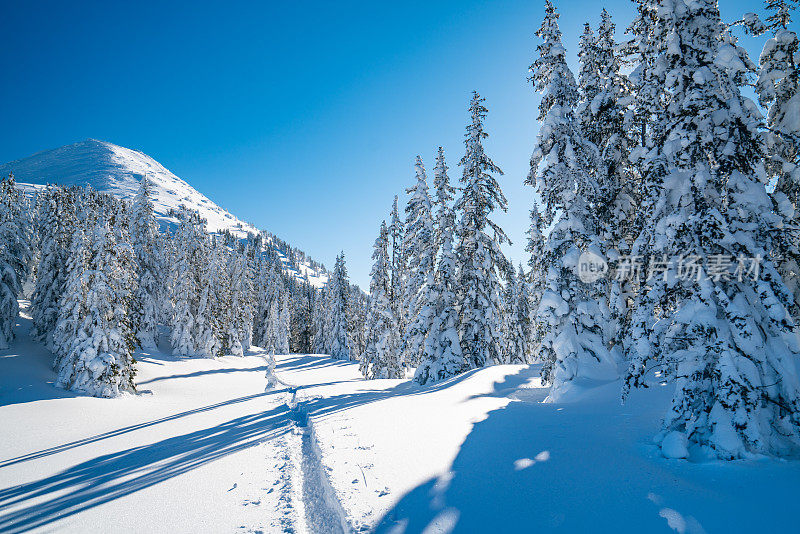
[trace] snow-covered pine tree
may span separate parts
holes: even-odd
[[[488,217],[496,209],[507,211],[507,202],[494,175],[503,173],[484,152],[483,141],[488,135],[483,128],[487,111],[479,94],[474,90],[469,109],[471,120],[466,128],[465,141],[466,152],[459,165],[463,167],[462,178],[462,193],[454,208],[462,214],[457,227],[458,245],[456,250],[457,268],[457,288],[461,347],[468,368],[478,368],[506,361],[505,348],[503,344],[499,276],[507,270],[508,262],[500,248],[501,244],[509,240],[501,228]]]
[[[348,333],[351,345],[351,353],[354,358],[359,358],[365,349],[366,342],[365,335],[365,330],[366,316],[368,305],[368,296],[356,285],[351,283],[350,290],[350,295],[348,301],[348,325],[350,329]]]
[[[723,37],[725,30],[715,0],[669,0],[657,12],[668,39],[657,63],[664,65],[669,95],[662,137],[657,137],[645,180],[657,196],[647,217],[652,223],[644,227],[633,251],[645,255],[664,252],[669,260],[665,272],[652,268],[637,308],[633,344],[636,349],[624,388],[646,385],[647,372],[655,367],[677,382],[672,403],[657,439],[665,455],[681,458],[693,453],[727,459],[760,454],[789,454],[800,448],[800,389],[795,362],[800,354],[794,324],[786,309],[792,298],[768,254],[772,247],[769,229],[779,224],[766,191],[763,146],[758,139],[759,118],[753,105],[738,90],[736,68],[745,68],[744,63],[731,61],[738,53]]]
[[[247,264],[246,253],[235,249],[229,254],[225,271],[228,281],[229,294],[226,303],[230,317],[224,336],[231,355],[242,356],[250,347],[253,318],[252,294],[253,292],[251,276]]]
[[[543,95],[539,108],[540,129],[531,160],[530,172],[526,184],[534,185],[545,206],[544,223],[551,227],[541,257],[533,259],[548,266],[536,318],[542,324],[543,334],[540,348],[542,383],[551,385],[550,399],[555,400],[571,388],[572,380],[578,377],[614,378],[616,369],[608,354],[603,337],[603,325],[608,315],[602,303],[602,282],[585,283],[578,278],[579,259],[584,251],[603,257],[602,243],[597,234],[598,222],[593,206],[600,197],[600,187],[594,174],[601,167],[597,148],[582,135],[574,114],[578,93],[573,76],[567,65],[557,20],[559,16],[553,4],[547,0],[543,25],[536,33],[543,41],[538,48],[540,56],[531,67],[533,85]]]
[[[138,342],[143,348],[154,348],[157,343],[158,325],[161,313],[164,283],[163,277],[164,267],[159,248],[158,224],[155,219],[151,198],[152,188],[148,177],[143,177],[131,208],[130,234],[137,261],[138,282],[136,292],[134,296],[131,319]]]
[[[196,308],[200,297],[194,270],[193,253],[195,234],[193,220],[194,214],[183,207],[177,214],[179,223],[172,240],[174,248],[174,255],[172,259],[170,276],[172,293],[171,298],[172,303],[171,334],[170,338],[173,354],[180,355],[194,355],[198,352],[197,341],[194,336]]]
[[[529,304],[531,331],[529,342],[531,354],[535,360],[541,360],[540,349],[545,330],[545,326],[540,322],[537,316],[541,298],[545,290],[549,266],[542,261],[547,245],[547,240],[544,234],[545,226],[539,205],[536,202],[530,212],[531,225],[528,231],[528,240],[525,250],[531,254],[528,264],[531,269],[528,275],[530,296]]]
[[[518,345],[512,354],[511,363],[531,363],[533,360],[533,347],[531,343],[533,336],[532,311],[530,305],[531,301],[528,277],[520,263],[518,270],[516,297],[513,308],[513,312],[516,317],[516,324],[520,332],[517,337],[518,341]]]
[[[314,312],[312,320],[314,333],[313,334],[313,349],[316,354],[329,354],[329,345],[328,341],[330,337],[328,330],[328,318],[330,309],[331,295],[330,283],[327,283],[318,293],[315,302]]]
[[[398,337],[402,340],[402,334],[405,329],[405,322],[406,318],[403,295],[403,288],[405,283],[406,273],[406,263],[405,254],[403,248],[405,228],[403,222],[400,218],[398,210],[398,198],[395,196],[390,216],[389,233],[391,257],[390,284],[390,289],[389,298],[394,308],[398,326]]]
[[[796,33],[788,29],[796,2],[789,0],[766,0],[766,7],[769,13],[767,24],[773,35],[765,44],[759,60],[759,73],[756,88],[760,103],[767,109],[765,138],[769,156],[766,160],[766,169],[775,184],[773,196],[777,210],[784,220],[777,242],[778,269],[794,297],[793,310],[795,322],[800,321],[800,112],[800,55],[800,42]]]
[[[504,363],[512,363],[512,358],[519,355],[516,352],[517,345],[520,343],[520,332],[517,326],[517,318],[514,312],[514,306],[516,298],[517,285],[516,272],[512,264],[504,277],[506,283],[501,292],[501,315],[503,326],[502,330],[504,337],[506,360]]]
[[[330,356],[336,359],[349,360],[357,356],[351,355],[350,344],[348,336],[347,312],[349,293],[349,284],[344,255],[342,251],[337,257],[333,273],[329,282],[331,301],[330,316],[331,320],[330,337]]]
[[[313,330],[313,317],[314,303],[317,293],[316,289],[308,283],[305,282],[301,284],[301,292],[293,307],[293,322],[296,326],[291,351],[296,353],[305,354],[312,352]]]
[[[255,301],[253,331],[252,338],[255,345],[264,348],[267,329],[270,284],[269,277],[271,271],[265,258],[262,256],[257,259],[257,267],[255,273],[254,287]]]
[[[59,301],[64,290],[67,260],[70,249],[72,237],[77,226],[75,211],[75,191],[71,189],[63,189],[56,187],[49,187],[37,197],[36,222],[39,244],[39,262],[36,269],[37,276],[31,303],[33,324],[32,335],[36,339],[50,345],[52,341],[51,336],[57,320],[59,311]]]
[[[126,294],[127,288],[133,287],[134,273],[134,252],[129,243],[117,242],[106,221],[100,220],[87,237],[80,230],[71,250],[68,281],[60,308],[58,322],[54,336],[54,343],[57,355],[57,386],[99,397],[113,397],[125,392],[134,392],[135,361],[132,355],[129,305],[133,295]]]
[[[582,133],[587,139],[594,134],[599,125],[595,123],[594,102],[600,91],[603,82],[600,78],[600,71],[601,67],[598,63],[598,43],[590,24],[587,21],[584,25],[584,31],[579,40],[578,49],[579,68],[578,83],[580,98],[577,105],[575,115]]]
[[[391,280],[390,279],[389,232],[384,220],[373,248],[369,304],[366,326],[366,347],[360,358],[360,369],[365,378],[404,378],[404,368],[402,364],[395,313],[389,297]]]
[[[21,198],[12,174],[0,181],[0,349],[7,349],[14,338],[14,326],[19,313],[18,297],[22,290],[22,279],[26,274],[28,262],[28,247],[24,240],[27,236],[25,216],[23,212]]]
[[[280,292],[278,300],[278,308],[276,326],[276,331],[275,354],[289,354],[290,350],[289,343],[289,338],[290,318],[291,314],[290,303],[288,295],[288,290],[286,288]]]
[[[429,192],[426,173],[421,157],[417,156],[415,166],[415,185],[405,191],[410,195],[406,209],[406,222],[403,246],[406,260],[406,274],[403,286],[404,312],[406,318],[402,341],[403,365],[410,368],[416,367],[420,361],[426,336],[429,331],[435,310],[425,303],[434,280],[435,266],[434,224],[432,214],[432,204]]]
[[[447,167],[442,148],[439,147],[434,175],[434,186],[436,190],[436,227],[438,258],[434,283],[427,295],[427,306],[433,306],[435,314],[425,343],[422,361],[416,370],[414,380],[422,385],[447,379],[463,371],[467,366],[462,353],[459,336],[457,302],[455,289],[456,273],[456,259],[453,247],[455,224],[455,213],[450,204],[456,189],[450,185]]]
[[[628,124],[630,120],[633,98],[630,92],[630,82],[620,71],[622,60],[614,34],[615,26],[609,13],[603,8],[595,46],[595,58],[597,85],[590,107],[591,111],[590,125],[582,125],[582,132],[587,140],[595,145],[599,151],[603,169],[597,173],[597,181],[600,188],[594,208],[598,222],[597,232],[610,256],[627,253],[638,229],[632,225],[636,211],[637,183],[636,172],[627,157],[635,145],[637,136],[632,134]],[[615,347],[615,353],[622,355],[617,346],[622,344],[623,332],[629,319],[628,294],[634,290],[629,279],[619,280],[612,278],[607,282],[605,303],[609,310],[609,315],[606,321],[604,337],[607,344]]]
[[[225,247],[217,236],[212,239],[205,231],[203,220],[197,215],[193,229],[192,252],[192,271],[197,289],[197,302],[194,311],[194,322],[191,334],[196,344],[198,356],[211,358],[226,354],[234,354],[235,348],[225,342],[229,341],[236,343],[237,339],[226,336],[230,329],[235,328],[235,321],[231,303],[230,280],[227,269],[227,255]]]
[[[508,356],[508,363],[517,364],[523,364],[532,362],[530,342],[532,338],[531,323],[531,313],[529,303],[529,294],[525,272],[520,264],[518,273],[514,272],[513,266],[509,272],[503,297],[505,330]]]

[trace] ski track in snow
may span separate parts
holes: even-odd
[[[292,426],[291,431],[280,439],[280,444],[285,448],[282,456],[285,460],[282,471],[285,483],[282,487],[281,501],[289,504],[284,509],[284,531],[312,534],[345,534],[352,531],[347,520],[347,515],[337,497],[322,463],[320,450],[301,395],[299,395],[300,387],[288,383],[273,375],[276,381],[289,389],[286,405]]]

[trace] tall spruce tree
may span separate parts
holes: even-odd
[[[456,190],[450,183],[443,149],[439,146],[434,174],[436,217],[436,251],[433,255],[438,257],[434,281],[426,294],[425,305],[433,309],[433,319],[425,342],[422,360],[415,372],[414,380],[420,384],[432,383],[452,377],[464,370],[466,366],[461,349],[458,331],[458,318],[455,288],[456,260],[453,247],[455,223],[455,213],[451,205]]]
[[[603,323],[607,316],[602,303],[602,281],[583,282],[578,276],[579,258],[586,251],[602,258],[604,251],[598,233],[598,218],[594,209],[600,197],[600,187],[594,174],[599,167],[600,160],[596,146],[584,138],[576,121],[574,111],[579,97],[574,78],[567,65],[557,20],[559,16],[551,2],[547,1],[544,21],[537,34],[544,42],[538,46],[540,56],[531,67],[533,83],[542,96],[539,112],[541,126],[531,160],[530,173],[525,183],[534,185],[545,206],[544,222],[550,229],[539,261],[548,266],[536,318],[544,328],[540,349],[543,383],[552,385],[550,399],[556,399],[569,389],[573,379],[583,376],[611,378],[616,368],[608,354],[603,337]]]
[[[402,342],[403,354],[403,362],[406,367],[416,367],[420,362],[426,335],[430,329],[434,311],[432,307],[426,305],[427,294],[433,284],[435,271],[435,261],[434,224],[432,214],[432,203],[430,198],[426,172],[421,157],[417,156],[415,166],[416,173],[414,186],[406,190],[410,196],[406,209],[406,222],[403,247],[406,260],[406,273],[404,287],[404,310],[406,319]]]
[[[57,356],[57,386],[99,397],[113,397],[125,392],[134,392],[135,361],[132,354],[129,306],[132,296],[126,293],[135,275],[133,249],[128,243],[118,242],[105,221],[100,221],[88,237],[80,230],[71,248],[68,278],[60,309],[54,336],[54,345]]]
[[[800,321],[800,115],[797,111],[800,107],[800,42],[795,32],[788,29],[791,19],[791,12],[796,6],[796,2],[789,0],[766,0],[766,7],[769,13],[767,25],[774,35],[764,45],[759,61],[759,74],[756,84],[756,89],[761,105],[767,108],[764,137],[767,144],[768,156],[765,167],[775,184],[773,196],[777,209],[784,221],[777,239],[778,270],[794,296],[792,309],[795,321]]]
[[[385,220],[381,225],[373,249],[369,304],[366,326],[366,347],[360,359],[360,369],[365,378],[402,378],[404,374],[400,351],[400,343],[395,313],[389,298],[391,280],[390,279],[389,233]]]
[[[355,357],[351,353],[348,335],[349,328],[347,323],[348,317],[347,313],[349,293],[349,284],[343,251],[337,258],[332,276],[329,283],[331,287],[330,330],[330,356],[337,359],[348,360]]]
[[[509,240],[502,229],[488,217],[496,209],[507,211],[507,202],[494,175],[503,173],[484,152],[483,141],[488,135],[483,128],[487,111],[479,94],[474,90],[469,109],[471,120],[466,129],[465,140],[466,153],[459,163],[462,168],[462,193],[455,207],[462,214],[457,226],[458,243],[456,251],[457,269],[457,287],[461,348],[468,368],[478,368],[507,360],[503,343],[499,276],[507,270],[508,262],[499,246]]]
[[[23,211],[22,200],[12,175],[0,181],[0,349],[7,349],[14,338],[14,326],[19,313],[18,297],[22,290],[22,281],[26,273],[28,264],[27,225]]]
[[[136,258],[138,277],[136,293],[133,298],[132,323],[138,343],[144,348],[154,348],[157,343],[158,325],[161,314],[164,282],[163,278],[164,266],[159,248],[158,226],[155,218],[151,200],[152,188],[148,177],[143,177],[139,190],[134,198],[131,208],[130,235]]]
[[[195,247],[196,234],[195,229],[194,214],[188,210],[182,208],[178,213],[179,223],[172,240],[174,249],[170,273],[172,294],[171,334],[170,340],[173,354],[180,355],[193,355],[197,353],[197,341],[194,336],[196,317],[196,309],[200,297],[198,285],[194,273],[193,251]]]
[[[742,95],[737,85],[736,65],[724,60],[732,52],[723,38],[725,30],[715,1],[669,0],[657,11],[658,21],[668,39],[657,62],[664,65],[668,91],[671,96],[664,114],[663,134],[657,138],[645,178],[657,196],[646,216],[651,222],[642,230],[633,252],[645,255],[665,251],[666,269],[651,269],[635,314],[640,317],[633,334],[634,354],[626,381],[626,388],[646,385],[647,371],[655,367],[677,381],[673,400],[657,439],[665,455],[681,457],[693,453],[727,459],[759,454],[786,454],[800,445],[800,387],[794,362],[800,353],[792,319],[786,310],[792,298],[769,256],[772,245],[769,228],[779,223],[765,188],[767,180],[754,105]]]

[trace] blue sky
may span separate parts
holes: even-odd
[[[543,1],[431,1],[421,2],[202,2],[93,2],[6,2],[0,24],[4,43],[0,50],[3,81],[0,85],[0,162],[92,137],[144,151],[232,213],[284,238],[330,266],[339,250],[344,250],[353,281],[367,287],[372,242],[396,195],[413,182],[415,156],[420,153],[430,171],[437,146],[444,146],[454,181],[458,178],[468,98],[474,88],[486,97],[489,110],[487,152],[506,173],[499,181],[509,201],[509,212],[495,217],[515,243],[507,251],[515,262],[527,262],[524,245],[533,191],[522,185],[536,131],[536,109],[539,99],[525,79],[538,42],[533,34],[542,19]],[[596,25],[602,7],[612,12],[620,34],[633,16],[633,3],[627,0],[587,1],[557,1],[566,48],[573,59],[584,20]],[[730,21],[761,5],[741,0],[722,1],[723,18]],[[742,41],[756,58],[763,39],[749,38]]]

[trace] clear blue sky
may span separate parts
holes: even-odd
[[[436,146],[443,145],[456,180],[469,94],[475,88],[488,99],[488,153],[505,172],[500,181],[510,205],[509,213],[495,216],[515,243],[508,251],[514,262],[527,262],[524,245],[533,191],[522,185],[536,131],[536,109],[539,99],[525,79],[538,42],[534,36],[543,15],[543,1],[429,1],[419,2],[202,2],[5,2],[1,19],[0,162],[92,137],[144,151],[234,214],[280,236],[332,267],[337,252],[344,249],[353,281],[367,287],[372,242],[394,196],[412,183],[416,153],[432,171]],[[596,26],[602,6],[611,11],[621,34],[635,11],[630,0],[560,1],[561,26],[571,58],[585,20]],[[762,6],[754,0],[722,0],[723,16],[729,21]],[[763,40],[750,38],[743,41],[756,58]]]

